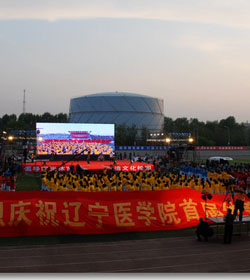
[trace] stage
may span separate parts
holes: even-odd
[[[128,160],[117,160],[115,165],[113,161],[89,161],[89,165],[87,161],[51,161],[45,160],[47,161],[38,161],[23,163],[21,164],[21,168],[22,172],[28,173],[32,173],[41,172],[49,167],[53,170],[57,169],[62,172],[66,172],[70,171],[70,166],[74,166],[74,171],[76,171],[76,167],[78,163],[83,170],[96,171],[101,171],[105,169],[110,170],[112,169],[117,172],[126,172],[130,171],[134,172],[146,170],[149,171],[154,171],[154,165],[152,164],[140,162],[134,162],[132,163]]]

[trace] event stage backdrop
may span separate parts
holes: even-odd
[[[87,155],[89,151],[91,155],[109,155],[114,152],[115,145],[114,140],[115,135],[114,124],[103,124],[61,123],[36,123],[36,129],[37,147],[36,151],[38,156],[44,156],[53,154],[58,155],[64,156],[78,154]]]
[[[200,217],[204,217],[205,213],[205,201],[201,199],[201,193],[191,189],[176,189],[178,190],[158,191],[112,192],[86,193],[72,192],[43,192],[37,191],[1,192],[0,207],[0,236],[22,236],[45,235],[76,234],[94,234],[145,231],[170,230],[178,229],[196,226]],[[227,202],[223,202],[225,195],[213,195],[212,199],[207,201],[207,217],[223,216],[227,209]],[[250,215],[250,201],[248,198],[245,203],[245,215]]]

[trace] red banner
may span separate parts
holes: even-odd
[[[195,150],[245,150],[248,148],[245,146],[195,146]]]
[[[58,171],[64,172],[68,172],[70,171],[70,167],[71,165],[75,166],[78,164],[85,170],[103,170],[104,168],[108,169],[112,168],[110,166],[111,164],[114,170],[114,171],[118,172],[122,171],[123,172],[134,172],[146,170],[149,171],[153,171],[154,169],[154,165],[145,163],[135,162],[132,164],[128,161],[117,161],[116,165],[114,165],[112,161],[92,161],[91,164],[87,164],[87,162],[80,161],[80,162],[76,161],[72,161],[62,166],[62,162],[57,162],[59,161],[53,162],[54,161],[46,162],[38,161],[40,162],[31,163],[33,162],[27,163],[23,163],[21,164],[21,168],[22,172],[29,173],[36,173],[41,172],[49,167],[52,171],[58,168]]]
[[[85,193],[73,192],[42,192],[38,191],[8,192],[1,192],[0,209],[0,237],[15,236],[51,235],[70,234],[94,234],[145,231],[170,230],[178,229],[196,226],[200,217],[205,217],[205,201],[201,199],[201,193],[191,189],[177,189],[179,190],[157,191],[113,192]],[[227,203],[223,201],[226,195],[213,195],[212,199],[207,201],[207,205],[206,209],[207,217],[223,216],[227,209]],[[247,199],[245,203],[245,215],[250,215],[250,201]]]

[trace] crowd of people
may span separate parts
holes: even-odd
[[[0,190],[5,191],[15,191],[16,185],[16,175],[19,170],[20,170],[20,166],[17,162],[16,160],[17,160],[15,156],[11,156],[9,157],[4,159],[4,161],[1,157],[0,162]]]
[[[57,155],[71,155],[78,154],[87,155],[90,150],[90,154],[96,155],[105,154],[103,155],[108,155],[112,152],[114,147],[110,145],[104,143],[94,142],[87,143],[89,142],[82,142],[62,141],[52,141],[48,142],[41,142],[37,144],[37,154],[40,155],[50,155],[53,153]]]
[[[168,170],[158,166],[155,171],[149,171],[145,170],[138,172],[116,172],[105,169],[103,173],[88,173],[77,166],[75,173],[72,167],[71,172],[65,173],[59,172],[55,170],[52,171],[48,170],[42,172],[42,191],[72,191],[85,192],[118,191],[157,191],[174,189],[189,188],[197,190],[203,193],[212,194],[228,194],[230,191],[235,197],[234,201],[235,205],[233,214],[230,207],[224,217],[224,243],[229,245],[232,241],[233,227],[234,221],[239,213],[239,221],[242,221],[244,208],[244,201],[249,187],[250,169],[250,165],[246,164],[242,164],[229,166],[204,166],[204,164],[194,165],[187,164],[178,169]],[[196,231],[197,240],[201,241],[203,236],[206,242],[213,235],[213,230],[206,221],[201,218]]]
[[[102,173],[88,173],[87,171],[79,170],[75,172],[73,171],[66,173],[60,172],[56,170],[51,171],[49,168],[42,172],[42,190],[53,191],[83,191],[87,192],[106,191],[118,191],[153,190],[157,191],[162,190],[188,188],[197,190],[201,192],[204,191],[214,194],[225,194],[228,186],[231,182],[231,175],[224,171],[219,173],[213,172],[208,172],[208,178],[203,178],[193,174],[180,174],[180,173],[167,170],[163,171],[160,169],[154,171],[126,172],[111,172],[107,169]]]
[[[250,185],[250,164],[226,164],[192,163],[183,163],[178,166],[171,166],[167,156],[150,156],[146,154],[143,156],[136,156],[129,153],[128,158],[131,158],[131,162],[135,161],[153,163],[156,171],[124,172],[114,172],[114,170],[106,170],[102,173],[92,173],[78,168],[75,172],[72,168],[71,172],[66,173],[48,169],[42,173],[42,190],[53,191],[82,191],[86,192],[105,191],[117,191],[152,190],[156,191],[161,190],[188,188],[213,194],[226,194],[230,187],[234,185],[244,185],[247,189]],[[14,158],[10,157],[4,164],[1,164],[0,173],[0,185],[2,190],[15,189],[14,184],[18,167]],[[118,153],[115,158],[120,158],[121,154]],[[126,154],[121,158],[126,159]]]
[[[70,191],[82,192],[123,191],[161,191],[166,190],[188,188],[209,194],[228,194],[230,191],[234,196],[234,212],[229,208],[224,218],[225,226],[224,239],[224,243],[231,243],[232,239],[233,225],[235,218],[239,213],[239,221],[242,221],[244,208],[244,201],[246,196],[250,197],[248,190],[250,189],[250,164],[210,164],[209,162],[203,163],[183,163],[178,166],[171,166],[167,156],[147,156],[129,156],[131,163],[135,160],[154,164],[155,171],[146,170],[135,172],[115,172],[113,168],[107,169],[99,173],[87,171],[82,169],[78,163],[75,169],[72,165],[69,172],[61,172],[54,170],[47,169],[42,172],[41,179],[42,183],[41,188],[42,191],[61,191],[65,192]],[[0,190],[15,191],[16,174],[19,170],[19,166],[16,162],[16,158],[12,156],[0,163]],[[207,222],[201,218],[196,230],[197,240],[201,241],[201,235],[207,241],[213,234]]]

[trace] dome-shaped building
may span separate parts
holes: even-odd
[[[69,122],[76,123],[103,123],[126,124],[127,126],[131,126],[135,124],[137,128],[146,127],[150,130],[161,130],[163,126],[164,116],[163,111],[164,105],[162,99],[155,98],[139,94],[120,92],[110,92],[106,93],[100,93],[85,95],[80,97],[72,98],[70,101],[69,118]]]

